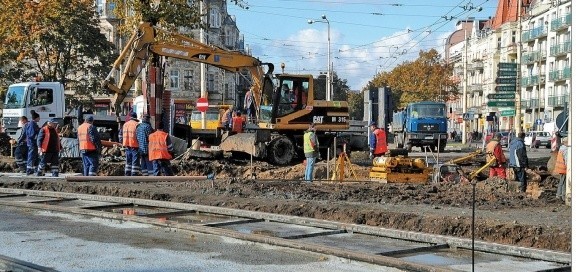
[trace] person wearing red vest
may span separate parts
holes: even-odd
[[[553,171],[553,174],[561,176],[560,177],[559,183],[557,188],[556,197],[564,201],[566,194],[566,182],[567,164],[566,166],[567,160],[567,149],[568,141],[567,136],[561,140],[561,144],[557,155],[555,167]]]
[[[88,116],[83,124],[79,126],[78,131],[79,148],[83,164],[83,176],[96,176],[98,172],[99,164],[99,160],[101,148],[101,143],[100,136],[95,126],[93,126],[93,116]]]
[[[44,170],[47,164],[51,164],[50,165],[51,172],[53,177],[58,177],[59,173],[59,162],[60,142],[60,138],[56,129],[58,122],[56,119],[50,119],[48,123],[41,128],[37,139],[38,151],[40,155],[40,159],[37,171],[37,176],[44,176]]]
[[[137,176],[140,174],[141,170],[139,158],[139,144],[137,138],[136,130],[139,123],[136,112],[130,112],[131,119],[124,124],[122,128],[122,144],[125,149],[126,161],[124,173],[125,173],[125,176]]]
[[[153,164],[153,176],[159,176],[162,170],[166,176],[172,176],[174,175],[172,170],[170,161],[173,157],[173,146],[168,133],[163,131],[163,124],[159,124],[156,131],[149,135],[149,159]]]
[[[240,133],[243,131],[244,123],[244,119],[241,115],[241,113],[242,112],[238,111],[236,112],[236,116],[232,118],[232,132],[236,133]]]
[[[494,137],[489,142],[486,146],[486,155],[487,153],[486,161],[490,162],[494,157],[496,160],[490,167],[489,177],[497,176],[503,179],[506,179],[506,168],[507,158],[506,158],[500,143],[502,135],[497,132]]]
[[[369,156],[371,160],[375,157],[381,156],[385,154],[388,150],[387,137],[386,132],[382,129],[377,127],[376,122],[372,122],[370,125],[371,130],[370,139],[370,154]]]

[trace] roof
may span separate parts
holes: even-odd
[[[491,27],[492,29],[496,29],[500,27],[505,23],[510,22],[516,22],[518,19],[517,13],[520,0],[499,0],[495,15],[492,20]],[[520,10],[520,14],[525,14],[525,8],[530,5],[531,0],[522,0],[522,7]]]

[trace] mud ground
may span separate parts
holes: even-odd
[[[445,235],[467,238],[471,238],[472,186],[468,184],[454,184],[432,183],[427,185],[411,184],[389,184],[373,182],[339,182],[320,181],[310,184],[298,181],[303,176],[304,166],[300,164],[287,167],[275,167],[262,162],[253,163],[251,167],[249,162],[224,159],[218,161],[190,160],[174,161],[174,170],[181,175],[206,175],[215,172],[217,180],[192,181],[190,182],[128,183],[108,182],[94,183],[42,181],[24,178],[3,178],[0,182],[0,187],[35,189],[66,192],[131,197],[218,206],[298,216]],[[571,252],[571,209],[555,198],[557,180],[551,177],[544,177],[537,186],[540,193],[537,199],[523,193],[514,192],[515,185],[496,178],[485,179],[477,183],[475,196],[476,212],[476,240]],[[117,161],[101,165],[101,175],[122,175],[124,165]],[[359,158],[352,168],[362,180],[368,178],[369,162]],[[63,162],[62,169],[72,173],[81,169],[79,162]],[[325,162],[319,162],[315,173],[318,178],[326,178]],[[12,165],[9,158],[2,158],[0,162],[0,170],[10,172]],[[529,161],[534,166],[546,166],[547,158]]]

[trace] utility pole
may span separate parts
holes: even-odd
[[[517,17],[518,15],[518,26],[519,38],[517,50],[517,60],[518,64],[516,85],[515,102],[515,117],[514,124],[516,131],[516,136],[522,131],[521,114],[521,77],[522,55],[521,57],[522,51],[522,31],[521,12],[522,0],[518,0]]]
[[[467,34],[466,23],[465,21],[463,25],[464,29],[464,43],[465,41],[464,49],[463,72],[464,81],[463,88],[462,102],[463,112],[467,114],[467,50],[468,43]],[[462,125],[462,144],[466,144],[467,140],[467,125],[466,127],[467,120],[463,120]]]
[[[207,97],[206,78],[207,68],[207,64],[201,62],[200,67],[200,97],[208,98]],[[200,27],[200,42],[205,44],[206,42],[206,37],[205,32],[203,27]],[[201,111],[202,125],[202,129],[206,129],[206,116],[205,111]],[[201,1],[200,2],[200,14],[206,14],[205,11],[205,4],[204,0],[203,0]],[[207,22],[207,20],[205,20],[205,16],[201,18]]]

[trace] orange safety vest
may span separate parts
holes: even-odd
[[[376,142],[375,148],[374,150],[374,154],[380,154],[385,153],[388,151],[388,147],[386,139],[387,137],[386,132],[382,129],[376,129],[372,132],[375,134]]]
[[[566,174],[566,166],[562,152],[558,151],[556,162],[554,170],[554,173],[559,174]]]
[[[158,130],[157,131],[149,135],[149,160],[154,161],[152,160],[157,160],[164,159],[168,160],[172,159],[172,157],[168,150],[167,142],[168,133]]]
[[[139,147],[136,135],[136,130],[138,123],[137,121],[133,120],[128,120],[123,126],[123,131],[122,136],[123,134],[122,145],[126,147],[137,148]]]
[[[235,116],[237,117],[233,117],[232,122],[232,131],[237,133],[241,133],[243,129],[243,121],[244,121],[243,117]]]
[[[46,151],[48,148],[48,146],[50,138],[50,131],[48,127],[49,126],[45,126],[41,129],[45,132],[44,133],[45,136],[42,143],[40,147],[42,151],[42,152],[46,152]],[[56,131],[56,128],[55,130],[57,137],[57,145],[56,149],[58,153],[60,150],[60,137]]]
[[[80,150],[90,151],[94,151],[97,149],[95,145],[90,139],[89,134],[88,132],[92,125],[92,124],[87,123],[83,123],[78,129],[78,133],[79,147]]]

